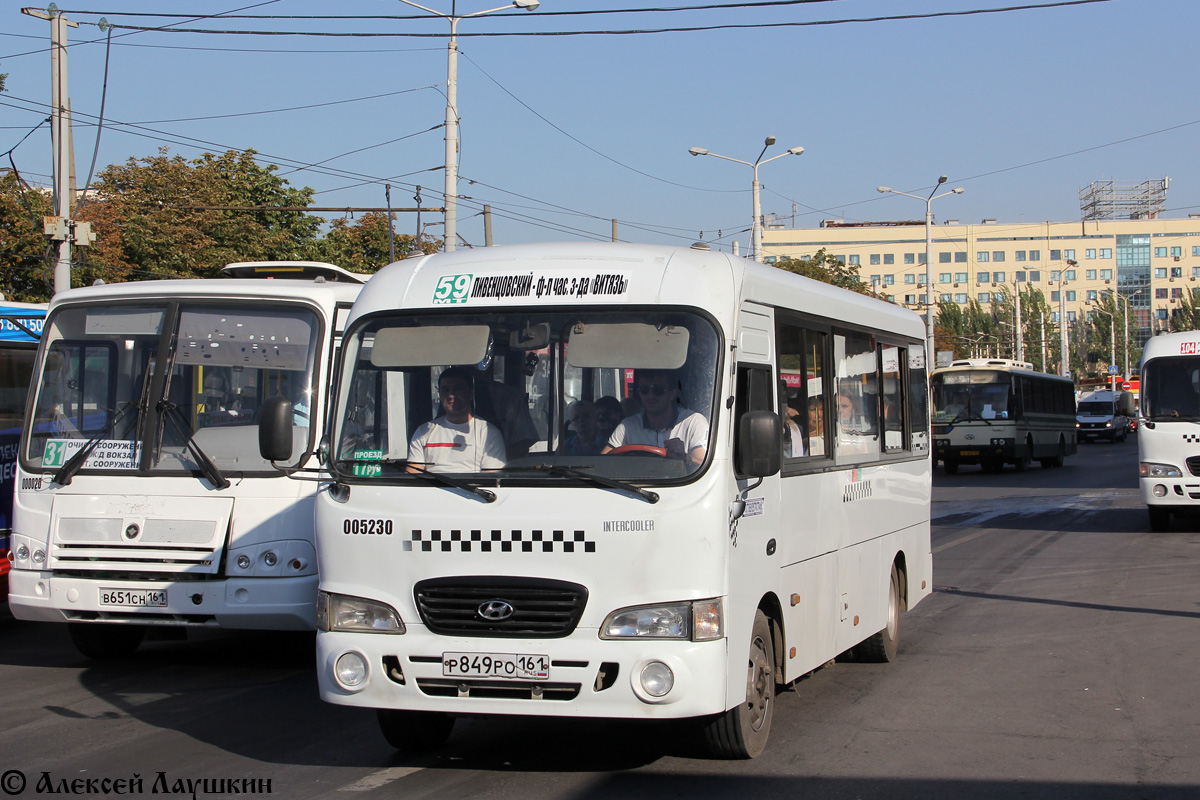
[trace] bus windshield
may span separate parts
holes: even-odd
[[[1150,420],[1200,419],[1200,358],[1192,356],[1154,358],[1145,364],[1142,373],[1140,405],[1142,414]]]
[[[577,483],[594,477],[638,481],[687,477],[706,463],[715,411],[714,387],[719,373],[719,334],[704,316],[684,310],[624,311],[593,310],[552,313],[523,309],[496,313],[391,315],[370,318],[347,337],[334,434],[333,470],[342,478],[365,480],[409,480],[428,473],[449,473],[481,479],[532,479]]]
[[[1006,373],[995,371],[966,371],[933,376],[932,383],[933,422],[948,423],[977,420],[1009,419],[1013,414],[1010,405],[1010,379]]]
[[[219,471],[276,473],[258,454],[256,410],[267,396],[283,394],[293,401],[297,439],[307,443],[313,367],[320,327],[315,314],[307,308],[274,305],[270,311],[246,304],[208,302],[174,303],[163,302],[132,305],[73,305],[56,311],[46,325],[44,358],[36,383],[34,413],[23,456],[30,470],[59,470],[84,447],[91,449],[80,468],[90,471],[208,472],[213,465]]]

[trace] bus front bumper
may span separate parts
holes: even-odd
[[[315,626],[315,601],[318,579],[316,575],[294,577],[235,579],[204,581],[144,581],[83,579],[56,575],[48,571],[13,569],[9,575],[9,605],[14,617],[27,620],[55,622],[100,622],[176,626],[206,626],[237,629],[284,630],[312,630]]]
[[[1200,478],[1192,476],[1177,478],[1156,477],[1139,479],[1141,499],[1147,506],[1167,506],[1179,509],[1200,509]]]
[[[321,698],[333,704],[385,709],[443,712],[458,715],[490,714],[639,719],[677,719],[717,714],[726,710],[727,676],[727,639],[702,642],[657,640],[599,640],[594,629],[578,629],[571,636],[559,639],[512,639],[436,636],[420,625],[413,625],[402,635],[319,631],[317,638],[317,667]],[[549,669],[544,677],[503,678],[463,676],[443,667],[448,653],[480,655],[507,654],[548,657]],[[648,669],[661,677],[663,664],[670,672],[671,689],[658,698],[646,691],[642,676]],[[357,658],[366,670],[359,683],[348,687],[339,676],[339,659]]]

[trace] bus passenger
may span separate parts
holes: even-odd
[[[602,437],[597,425],[597,409],[591,402],[584,400],[577,400],[568,407],[566,416],[572,430],[566,437],[559,451],[562,455],[599,455],[608,440]]]
[[[684,460],[689,471],[702,464],[705,458],[709,427],[704,416],[677,403],[679,391],[675,374],[672,370],[640,369],[635,372],[634,386],[643,408],[641,413],[626,417],[613,432],[603,453],[625,445],[641,445],[664,448],[668,457]]]
[[[468,368],[452,367],[443,371],[438,380],[439,399],[444,414],[418,427],[409,444],[408,462],[423,465],[433,472],[476,472],[503,467],[506,459],[504,442],[499,430],[473,414],[472,395],[472,377]]]
[[[607,395],[595,400],[596,420],[598,431],[605,443],[625,415],[622,412],[621,405],[615,396]]]

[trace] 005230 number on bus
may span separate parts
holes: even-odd
[[[393,521],[389,519],[349,519],[344,519],[343,532],[347,535],[393,535]]]

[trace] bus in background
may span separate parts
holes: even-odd
[[[1124,441],[1133,428],[1132,422],[1136,414],[1134,397],[1130,392],[1102,390],[1083,395],[1079,400],[1077,406],[1077,426],[1079,441],[1083,442],[1093,438],[1106,438],[1109,442]]]
[[[1164,334],[1150,338],[1144,346],[1141,366],[1140,425],[1138,436],[1140,487],[1142,500],[1147,506],[1151,531],[1165,532],[1170,529],[1172,513],[1200,510],[1200,330],[1180,333]]]
[[[1000,472],[1007,463],[1022,471],[1035,459],[1045,468],[1062,467],[1065,457],[1077,451],[1076,408],[1073,385],[1069,378],[1034,371],[1030,363],[1006,360],[977,358],[953,361],[948,367],[934,370],[931,380],[932,430],[936,459],[941,460],[947,474],[955,474],[961,464],[979,464],[985,472]]]
[[[5,602],[7,595],[7,575],[10,569],[9,544],[17,458],[22,422],[32,374],[38,339],[41,334],[47,306],[43,304],[29,304],[3,301],[0,296],[0,603]]]
[[[74,644],[86,656],[100,658],[125,656],[137,648],[149,626],[312,630],[317,577],[312,530],[314,482],[288,480],[258,456],[258,410],[268,398],[282,394],[291,400],[298,466],[315,450],[328,393],[328,378],[345,319],[363,278],[331,265],[312,262],[265,262],[229,265],[225,273],[238,279],[157,281],[102,285],[60,292],[52,302],[38,353],[20,452],[12,541],[9,606],[17,619],[66,622]]]
[[[334,484],[317,496],[317,536],[321,581],[318,603],[317,665],[321,697],[332,703],[376,709],[384,737],[397,748],[436,747],[450,735],[456,717],[476,714],[697,720],[717,756],[751,757],[763,752],[770,730],[777,691],[849,649],[868,662],[896,658],[902,613],[931,592],[930,467],[925,415],[924,328],[919,316],[890,304],[709,249],[574,243],[524,245],[430,256],[392,264],[371,278],[355,305],[342,354],[326,464]],[[291,460],[290,413],[281,397],[265,412],[264,457]],[[589,410],[628,385],[627,407],[614,430],[597,438]]]

